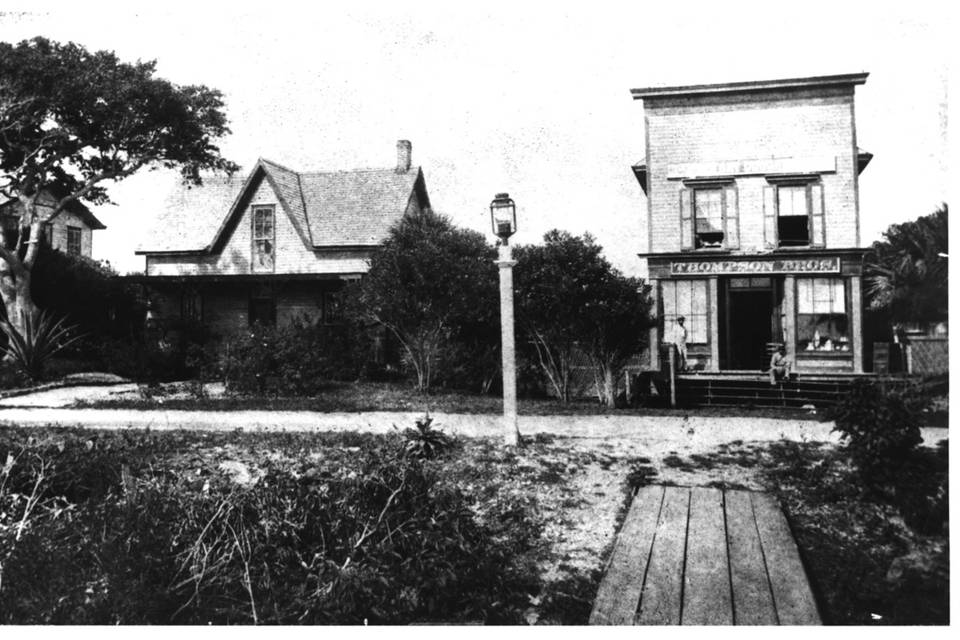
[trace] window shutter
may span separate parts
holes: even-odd
[[[688,188],[680,188],[680,213],[681,235],[681,250],[689,250],[694,248],[693,235],[692,190]]]
[[[812,184],[809,189],[811,206],[810,205],[811,217],[811,234],[810,243],[812,247],[825,247],[825,227],[824,220],[823,189],[821,184]]]
[[[739,249],[739,222],[737,190],[735,186],[729,186],[724,188],[725,208],[724,214],[725,236],[725,245],[727,249]]]
[[[773,249],[777,247],[776,187],[772,186],[764,186],[764,238],[765,248],[769,249]]]

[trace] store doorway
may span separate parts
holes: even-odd
[[[766,368],[767,346],[772,340],[772,328],[775,304],[773,283],[771,278],[732,278],[727,287],[725,311],[726,329],[726,364],[724,368],[736,370],[758,371]]]

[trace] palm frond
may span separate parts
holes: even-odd
[[[10,323],[8,319],[0,319],[0,327],[7,336],[7,345],[3,356],[12,362],[33,380],[40,379],[48,363],[55,354],[69,346],[81,338],[81,334],[75,334],[76,325],[68,325],[66,317],[57,317],[46,311],[33,314],[21,313],[23,332]]]

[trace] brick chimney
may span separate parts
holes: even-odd
[[[412,145],[410,141],[406,140],[397,140],[397,165],[396,169],[397,173],[405,173],[409,171],[411,167]]]

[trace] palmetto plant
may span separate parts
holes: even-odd
[[[22,314],[22,332],[11,324],[7,318],[0,318],[0,327],[6,335],[7,341],[4,357],[13,363],[34,381],[41,378],[48,363],[55,354],[78,340],[82,336],[74,333],[76,326],[66,324],[66,317],[57,317],[45,310],[35,314]]]
[[[948,283],[947,265],[948,239],[948,208],[945,202],[933,213],[910,222],[893,225],[885,232],[883,240],[875,243],[867,257],[865,268],[866,288],[871,308],[888,312],[895,321],[939,321],[947,319]]]

